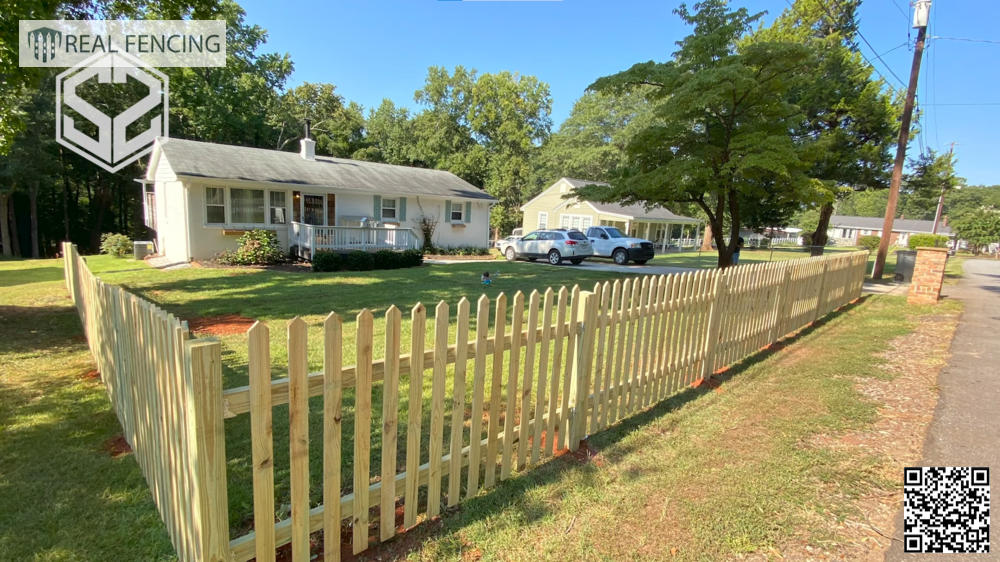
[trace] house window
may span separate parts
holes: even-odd
[[[270,224],[287,224],[287,215],[286,192],[272,191],[269,194],[270,202]]]
[[[548,212],[539,212],[538,217],[538,224],[537,229],[547,229]]]
[[[465,222],[464,211],[464,205],[459,202],[452,202],[451,205],[450,218],[450,222]]]
[[[580,215],[562,214],[560,217],[560,227],[569,229],[584,230],[593,225],[592,217],[588,216]]]
[[[381,220],[396,220],[397,216],[396,210],[397,200],[395,199],[382,198],[381,211]]]
[[[225,224],[225,193],[224,188],[206,187],[206,223],[211,224]]]
[[[264,190],[244,189],[230,188],[230,198],[232,207],[231,212],[231,219],[234,224],[265,224],[265,207]]]

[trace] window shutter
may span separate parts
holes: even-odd
[[[407,198],[401,196],[398,201],[399,201],[398,221],[402,223],[406,220],[406,208]]]
[[[463,215],[463,219],[465,223],[471,223],[471,202],[466,202],[465,205],[465,212]]]
[[[451,202],[450,200],[446,200],[445,205],[445,219],[448,223],[452,222],[451,217]]]
[[[381,204],[382,206],[381,196],[376,195],[373,197],[374,201],[374,209],[373,216],[376,221],[381,220]]]

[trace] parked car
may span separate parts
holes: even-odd
[[[530,233],[508,245],[504,251],[504,255],[508,261],[523,259],[534,261],[539,258],[545,258],[551,265],[558,265],[565,259],[576,265],[580,264],[585,258],[592,255],[592,245],[583,233],[575,230],[554,229],[552,230],[538,230]]]
[[[597,226],[588,228],[586,235],[592,245],[595,256],[612,258],[617,265],[624,265],[631,261],[641,265],[654,257],[655,248],[653,243],[647,240],[628,237],[616,228],[611,226]]]
[[[499,250],[502,255],[505,251],[507,246],[511,244],[515,241],[521,239],[521,236],[517,235],[512,235],[505,238],[500,239],[495,242],[494,247]]]

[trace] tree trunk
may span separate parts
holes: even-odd
[[[2,248],[3,256],[9,257],[13,256],[12,249],[11,234],[8,221],[10,202],[11,197],[10,193],[0,193],[0,243],[2,243]]]
[[[12,251],[14,256],[23,257],[20,247],[19,234],[19,230],[17,224],[17,215],[15,209],[14,199],[12,195],[10,195],[10,201],[8,206],[11,234],[10,238]]]
[[[39,258],[38,216],[37,209],[38,181],[36,180],[31,185],[29,189],[30,225],[31,257],[36,259]]]
[[[711,223],[706,223],[704,234],[700,250],[703,251],[711,251],[712,249],[713,230],[712,229]]]
[[[831,202],[823,205],[820,210],[819,219],[816,229],[812,234],[810,243],[811,245],[810,252],[812,256],[818,256],[823,255],[828,238],[827,232],[829,227],[829,223],[833,213],[834,209],[833,203]]]

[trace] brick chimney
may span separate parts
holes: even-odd
[[[304,138],[300,140],[300,155],[303,159],[312,161],[315,160],[315,148],[316,142],[310,138],[311,128],[311,121],[307,118],[305,121],[304,134]]]

